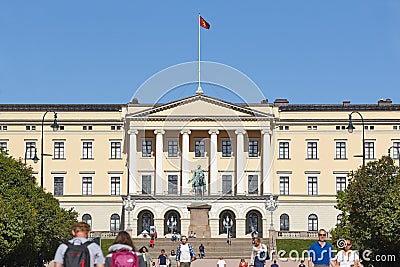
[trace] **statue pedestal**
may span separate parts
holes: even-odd
[[[211,232],[209,222],[209,212],[211,208],[211,205],[209,205],[203,202],[197,202],[199,203],[194,202],[187,207],[190,212],[190,220],[189,231],[188,235],[192,231],[196,234],[198,238],[207,237],[211,237]]]

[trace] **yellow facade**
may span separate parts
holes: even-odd
[[[0,145],[6,148],[11,156],[25,160],[32,167],[40,185],[42,160],[44,188],[56,196],[63,207],[76,209],[79,213],[79,219],[89,220],[94,231],[108,231],[131,226],[135,235],[154,224],[161,235],[169,233],[168,221],[171,217],[179,221],[175,230],[187,235],[191,215],[186,207],[195,200],[188,183],[198,165],[205,171],[208,184],[204,201],[212,206],[209,216],[212,237],[226,237],[226,230],[221,222],[227,215],[233,219],[233,235],[238,238],[248,235],[252,226],[266,237],[269,228],[270,216],[263,205],[270,194],[279,195],[279,206],[273,216],[275,229],[280,230],[282,236],[292,232],[313,232],[318,228],[332,229],[336,223],[339,212],[334,208],[337,190],[345,188],[348,184],[347,173],[362,165],[362,158],[354,155],[362,155],[362,129],[360,117],[356,112],[352,116],[356,131],[350,135],[346,129],[352,111],[360,112],[364,120],[365,150],[366,163],[387,154],[389,147],[397,161],[400,142],[400,106],[388,100],[381,100],[376,104],[354,105],[347,102],[335,105],[293,105],[284,100],[277,100],[273,103],[249,104],[235,104],[201,94],[164,104],[147,105],[134,102],[120,105],[0,105]],[[47,111],[57,111],[58,122],[62,129],[54,133],[49,125],[53,122],[53,112],[48,112],[45,117],[43,127],[44,148],[41,152],[41,134],[43,114]],[[135,209],[128,215],[124,210],[122,200],[129,193],[135,200]],[[35,146],[40,161],[36,164],[31,160],[35,149],[30,146]]]

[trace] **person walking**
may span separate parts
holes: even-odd
[[[320,229],[318,232],[318,241],[312,243],[309,249],[309,254],[308,267],[325,267],[334,266],[334,262],[333,261],[334,257],[332,245],[328,242],[326,241],[327,233],[324,229]]]
[[[116,237],[113,243],[108,250],[109,254],[106,257],[105,262],[105,266],[108,267],[115,265],[115,263],[123,264],[123,266],[130,266],[139,267],[139,263],[137,254],[135,253],[135,249],[131,237],[128,232],[124,231],[120,231]]]
[[[54,259],[55,267],[61,267],[65,264],[65,260],[69,261],[69,255],[74,256],[67,251],[72,251],[73,247],[77,248],[83,246],[87,247],[90,257],[89,255],[90,266],[104,267],[105,259],[102,252],[100,246],[95,243],[89,241],[88,239],[90,232],[90,225],[84,222],[77,222],[72,226],[72,230],[73,238],[67,242],[62,244],[57,248],[56,253]],[[86,248],[82,247],[83,248],[86,250]]]
[[[199,258],[202,259],[203,259],[203,258],[205,255],[205,248],[203,244],[201,243],[199,247]]]
[[[184,234],[181,237],[181,244],[178,245],[176,256],[177,263],[177,267],[190,267],[192,260],[193,262],[196,258],[196,254],[191,244],[187,242],[187,238]]]
[[[174,250],[171,250],[171,251],[169,259],[169,267],[177,267],[176,254]]]
[[[239,267],[247,267],[247,264],[244,258],[242,258],[239,263]]]
[[[223,257],[221,256],[218,261],[217,263],[217,267],[226,267],[226,263],[224,259],[223,261]]]
[[[276,261],[275,259],[273,264],[271,264],[271,267],[279,267],[279,266],[276,262]]]
[[[141,253],[142,253],[144,261],[146,262],[146,267],[151,267],[152,262],[152,258],[148,251],[147,247],[145,246],[144,246],[138,251]]]
[[[343,249],[337,253],[336,260],[336,267],[358,267],[359,265],[359,256],[357,251],[351,250],[351,245],[352,247],[351,240],[349,239],[345,239],[345,245]]]
[[[254,245],[252,248],[251,258],[250,262],[250,266],[259,267],[264,267],[265,263],[265,261],[269,259],[268,251],[266,245],[264,244],[262,244],[261,239],[257,237],[257,238],[254,239]]]
[[[166,254],[164,249],[161,249],[161,253],[158,258],[157,261],[159,267],[167,267],[167,263],[168,257]]]

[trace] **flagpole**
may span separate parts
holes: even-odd
[[[201,32],[200,25],[200,14],[199,12],[198,21],[198,90],[197,88],[196,94],[203,94],[203,93],[200,82],[201,80],[200,73],[201,75],[200,62],[200,43],[201,45],[200,38],[200,30]]]

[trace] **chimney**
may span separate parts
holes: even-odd
[[[390,106],[392,104],[392,100],[388,98],[386,100],[380,99],[378,102],[378,106]]]
[[[350,101],[348,100],[344,100],[343,102],[343,106],[350,106]]]
[[[261,102],[261,104],[268,104],[268,99],[263,99]]]
[[[286,99],[275,99],[274,104],[274,105],[278,107],[283,106],[287,106],[289,105],[289,101]]]

